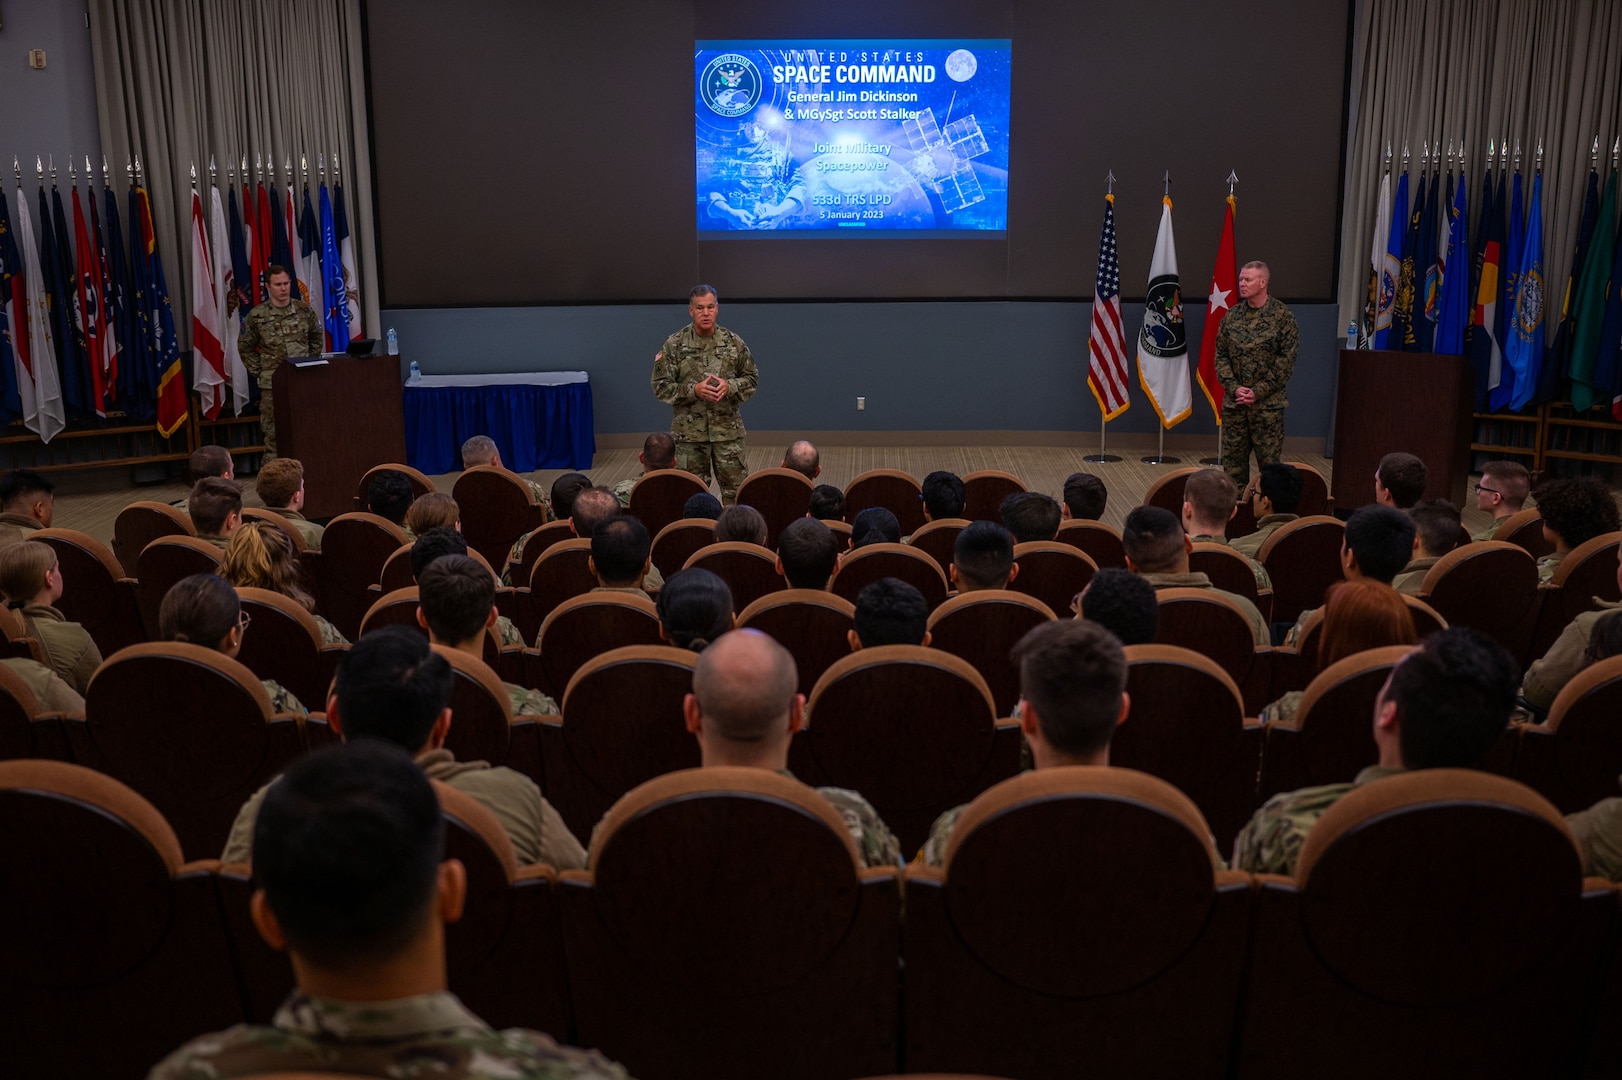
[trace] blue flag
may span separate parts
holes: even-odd
[[[74,314],[77,293],[70,285],[73,264],[71,247],[66,244],[66,218],[59,192],[53,187],[50,200],[42,186],[38,194],[42,285],[47,295],[55,354],[63,396],[69,419],[82,418],[94,414],[90,398],[88,367],[84,345]],[[54,221],[51,204],[54,200]]]
[[[295,262],[287,227],[285,202],[279,195],[273,181],[269,186],[269,192],[272,239],[269,262],[283,266],[296,278]]]
[[[8,424],[21,418],[23,414],[21,398],[18,390],[12,331],[7,314],[8,305],[16,311],[19,319],[26,320],[25,304],[19,301],[20,290],[14,291],[14,278],[20,279],[23,265],[13,237],[7,198],[0,188],[0,423]],[[19,331],[16,341],[20,344],[26,340],[26,331]],[[26,198],[19,186],[18,198]]]
[[[130,336],[125,348],[129,360],[119,384],[119,406],[131,417],[144,422],[155,420],[157,383],[154,373],[155,363],[152,354],[150,262],[143,233],[138,188],[132,187],[129,192],[128,215],[130,238],[128,274],[130,305]]]
[[[1434,351],[1439,354],[1458,355],[1463,354],[1465,330],[1469,319],[1469,287],[1472,267],[1468,243],[1467,180],[1461,168],[1451,208],[1447,248],[1438,262],[1441,272],[1437,310],[1437,325]]]
[[[1412,333],[1407,348],[1411,351],[1427,353],[1433,350],[1437,293],[1435,291],[1438,230],[1437,222],[1439,193],[1443,178],[1438,174],[1432,177],[1423,194],[1415,239],[1413,316],[1411,325]]]
[[[1527,214],[1526,244],[1519,265],[1513,326],[1506,347],[1506,354],[1512,353],[1520,359],[1511,365],[1516,369],[1516,380],[1510,407],[1518,411],[1530,402],[1537,388],[1538,373],[1542,363],[1546,293],[1543,253],[1541,207],[1541,172],[1534,174],[1530,205]]]
[[[1408,229],[1408,175],[1404,172],[1399,179],[1390,222],[1389,237],[1378,284],[1380,307],[1385,307],[1390,296],[1391,311],[1387,321],[1390,324],[1376,328],[1371,344],[1372,349],[1387,349],[1401,343],[1401,332],[1396,323],[1396,305],[1400,290],[1402,271],[1404,239]]]
[[[252,271],[248,255],[243,223],[239,211],[236,188],[231,186],[228,193],[228,244],[233,276],[234,316],[241,325],[251,307],[249,283]],[[257,387],[257,381],[250,379],[250,387]]]
[[[322,264],[326,305],[324,322],[331,350],[342,352],[348,348],[349,343],[347,306],[345,302],[346,290],[343,279],[343,271],[328,188],[323,182],[319,192],[322,246]]]
[[[1525,244],[1524,201],[1522,176],[1518,169],[1514,174],[1509,209],[1509,224],[1502,256],[1504,269],[1495,336],[1502,354],[1501,382],[1489,394],[1489,408],[1494,411],[1506,408],[1513,399],[1515,383],[1525,375],[1517,371],[1508,344],[1514,326],[1516,291]]]

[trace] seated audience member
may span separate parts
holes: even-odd
[[[468,556],[444,555],[431,562],[418,576],[419,604],[416,621],[428,631],[431,642],[465,653],[482,661],[485,630],[494,624],[499,614],[494,604],[495,584],[491,575],[480,563]],[[556,701],[539,691],[503,682],[513,715],[558,714]]]
[[[1062,490],[1062,516],[1064,520],[1100,520],[1106,508],[1108,493],[1103,481],[1095,475],[1084,472],[1076,472],[1067,477]]]
[[[1585,873],[1606,878],[1614,882],[1622,881],[1622,798],[1612,797],[1601,800],[1587,810],[1568,815],[1566,819],[1582,853]],[[1622,654],[1622,619],[1606,618],[1597,626],[1584,657],[1584,666]]]
[[[51,527],[54,511],[54,483],[43,475],[28,469],[16,469],[7,473],[0,480],[0,548],[28,539],[32,532]]]
[[[1391,585],[1399,592],[1409,595],[1419,595],[1428,571],[1445,555],[1452,551],[1457,545],[1460,533],[1460,513],[1449,501],[1442,499],[1422,500],[1410,512],[1416,528],[1412,558],[1394,578]]]
[[[595,486],[581,491],[574,497],[570,518],[571,528],[577,538],[592,539],[598,524],[623,513],[611,490],[605,487]],[[659,569],[649,564],[641,588],[652,597],[665,583]]]
[[[843,521],[845,516],[845,500],[843,492],[839,488],[825,484],[814,487],[810,498],[808,516],[821,520],[832,520]]]
[[[454,677],[450,664],[434,651],[422,635],[402,626],[387,626],[367,634],[342,658],[327,705],[326,719],[348,744],[377,740],[411,753],[424,774],[472,797],[492,812],[510,839],[520,865],[542,863],[558,869],[584,869],[586,853],[532,779],[506,767],[493,767],[482,761],[461,762],[443,745],[453,720],[450,704]],[[226,864],[253,864],[254,821],[274,780],[252,796],[237,814],[220,861]]]
[[[242,640],[251,619],[242,611],[237,593],[227,581],[215,574],[197,574],[186,577],[171,587],[161,603],[159,615],[159,635],[161,640],[192,643],[221,653],[234,659],[240,652]],[[271,712],[307,715],[307,710],[294,694],[273,680],[261,679],[264,690],[270,696]]]
[[[1390,507],[1366,504],[1354,512],[1346,522],[1340,554],[1342,574],[1346,580],[1366,579],[1389,585],[1412,557],[1417,528],[1412,516]],[[1285,646],[1296,647],[1305,624],[1317,608],[1305,609],[1286,636]]]
[[[965,484],[958,475],[949,471],[939,470],[927,474],[921,483],[921,500],[926,521],[933,521],[962,518],[965,504]]]
[[[1396,590],[1376,581],[1361,579],[1336,582],[1327,592],[1317,646],[1315,675],[1342,659],[1370,649],[1396,645],[1412,645],[1418,640],[1411,610]],[[1262,720],[1269,722],[1293,721],[1305,691],[1289,691],[1263,709]]]
[[[475,435],[465,441],[461,449],[463,470],[481,466],[488,466],[507,471],[494,440],[484,435]],[[541,485],[526,479],[530,493],[538,504],[548,509],[550,515],[556,496],[556,481],[551,497]],[[568,476],[577,476],[580,474],[564,474]]]
[[[858,514],[852,524],[851,545],[853,549],[876,543],[896,543],[900,541],[901,535],[899,521],[890,510],[880,507],[871,507]]]
[[[805,695],[797,693],[798,667],[790,653],[766,634],[748,628],[725,633],[699,656],[694,672],[692,692],[686,695],[683,706],[686,727],[699,741],[702,765],[763,768],[792,777],[787,765],[791,738],[804,724]],[[903,862],[898,840],[863,796],[846,789],[825,787],[814,789],[829,801],[844,821],[866,867],[897,866]]]
[[[599,582],[591,591],[629,593],[646,596],[643,584],[651,565],[650,557],[651,541],[647,530],[637,518],[623,513],[600,521],[593,530],[588,566]]]
[[[324,530],[323,526],[309,521],[301,512],[306,498],[303,465],[298,459],[278,457],[262,465],[255,481],[255,489],[266,507],[289,521],[304,541],[307,549],[319,551]]]
[[[467,883],[462,863],[443,859],[444,829],[440,806],[423,768],[405,751],[376,739],[359,739],[348,745],[318,750],[297,760],[265,793],[254,824],[252,920],[270,947],[290,954],[297,987],[266,1026],[243,1024],[187,1042],[152,1069],[151,1080],[298,1073],[462,1077],[624,1078],[627,1073],[597,1053],[561,1047],[546,1035],[522,1029],[494,1031],[447,991],[444,924],[462,915]]]
[[[189,487],[206,477],[217,477],[234,481],[234,460],[224,446],[209,444],[194,450],[190,456],[184,477]],[[183,512],[188,512],[189,497],[183,497],[170,504]]]
[[[223,552],[228,545],[230,537],[241,525],[242,487],[237,481],[211,477],[199,481],[193,488],[188,498],[188,511],[199,539],[218,547]]]
[[[1549,582],[1561,561],[1575,548],[1595,537],[1621,529],[1615,498],[1606,483],[1594,476],[1549,480],[1534,493],[1543,523],[1543,536],[1554,545],[1554,552],[1537,560],[1540,582]]]
[[[1414,455],[1406,452],[1394,452],[1386,455],[1380,461],[1375,477],[1376,502],[1380,505],[1401,510],[1411,509],[1423,495],[1427,479],[1427,469],[1423,461]]]
[[[1231,476],[1221,469],[1203,469],[1188,476],[1181,516],[1185,530],[1195,543],[1214,543],[1231,547],[1226,535],[1227,525],[1237,511],[1237,488]],[[1258,590],[1271,590],[1272,582],[1266,570],[1250,556],[1245,557],[1253,572]]]
[[[622,508],[629,508],[631,492],[640,476],[653,471],[675,468],[675,441],[669,432],[653,432],[646,437],[643,448],[638,455],[641,471],[638,476],[622,480],[616,484],[613,491]]]
[[[715,496],[707,492],[693,494],[684,504],[682,514],[683,518],[706,518],[713,521],[718,519],[723,510],[720,500]]]
[[[440,492],[431,492],[415,499],[406,513],[403,524],[410,535],[415,538],[436,527],[448,527],[461,531],[459,505],[451,495]]]
[[[790,588],[826,590],[839,562],[841,542],[831,529],[815,518],[805,517],[791,523],[780,533],[777,563],[777,572],[786,579]]]
[[[1127,687],[1128,667],[1121,644],[1105,628],[1084,619],[1043,623],[1029,630],[1012,649],[1012,657],[1019,664],[1021,696],[1016,712],[1036,771],[1066,766],[1108,766],[1110,742],[1117,726],[1125,720],[1131,707]],[[933,824],[921,852],[921,860],[929,866],[943,866],[951,835],[968,803],[944,812]]]
[[[1254,873],[1294,874],[1302,842],[1321,815],[1349,790],[1403,771],[1437,768],[1475,768],[1506,731],[1519,677],[1518,667],[1504,648],[1474,629],[1458,627],[1435,632],[1424,639],[1395,666],[1378,696],[1373,717],[1373,737],[1379,752],[1378,764],[1363,769],[1352,782],[1306,788],[1274,796],[1260,808],[1236,838],[1233,868]]]
[[[562,475],[554,481],[551,489],[550,510],[554,520],[568,520],[572,514],[573,504],[579,493],[592,487],[589,477],[576,472],[570,472]],[[526,542],[534,531],[521,535],[510,548],[501,577],[501,585],[527,585],[527,581],[515,582],[512,577],[513,567],[521,564]]]
[[[1486,527],[1472,537],[1474,541],[1489,540],[1503,520],[1522,510],[1530,490],[1530,474],[1525,466],[1516,461],[1488,461],[1483,467],[1481,480],[1476,483],[1477,509],[1489,513],[1493,519]]]
[[[20,615],[26,636],[38,643],[43,662],[82,697],[102,658],[95,641],[82,625],[68,620],[54,605],[63,595],[64,581],[56,551],[46,543],[23,541],[0,550],[0,591],[8,607]]]
[[[813,444],[806,440],[797,440],[789,446],[782,460],[780,467],[798,472],[814,483],[821,473],[819,452]]]
[[[235,587],[259,588],[281,594],[297,603],[313,616],[320,631],[322,644],[348,644],[348,639],[325,618],[315,612],[315,599],[301,586],[298,556],[291,542],[279,526],[266,522],[247,522],[235,531],[226,547],[219,571],[220,576]]]
[[[419,579],[424,569],[436,559],[444,555],[468,556],[469,550],[465,537],[456,529],[444,526],[440,526],[428,530],[414,540],[409,557],[414,581]],[[495,628],[500,644],[503,648],[514,646],[523,647],[526,643],[522,634],[508,616],[498,616]]]
[[[8,668],[24,682],[32,693],[40,712],[58,712],[82,716],[85,711],[84,697],[48,666],[30,658],[0,657],[0,665]]]
[[[1054,540],[1062,518],[1061,510],[1057,501],[1044,493],[1027,491],[1009,494],[1001,503],[999,511],[1003,523],[1013,535],[1016,543]]]
[[[886,645],[928,645],[931,639],[927,626],[929,610],[925,597],[913,586],[896,578],[886,577],[865,586],[857,596],[852,630],[848,632],[848,639],[853,651]]]
[[[1622,639],[1622,618],[1616,618],[1622,604],[1596,599],[1597,609],[1580,613],[1566,625],[1555,642],[1541,658],[1531,662],[1526,671],[1521,690],[1522,703],[1532,711],[1540,723],[1561,689],[1578,674],[1597,660],[1615,654],[1618,650],[1609,644],[1613,638]],[[1618,583],[1622,587],[1622,549],[1619,548]]]
[[[1123,568],[1109,567],[1098,570],[1081,592],[1072,608],[1078,618],[1096,623],[1112,633],[1124,645],[1150,644],[1154,641],[1158,626],[1158,602],[1154,588],[1144,577]]]
[[[395,470],[385,470],[374,475],[368,486],[367,500],[369,512],[382,517],[405,530],[408,540],[414,540],[415,536],[405,523],[405,516],[415,498],[409,479],[405,474]]]
[[[958,594],[982,590],[1006,590],[1017,576],[1019,568],[1014,561],[1014,537],[1008,530],[994,522],[981,520],[970,523],[959,532],[954,542],[953,559],[948,568],[948,577]]]
[[[1157,591],[1167,588],[1193,588],[1209,590],[1237,604],[1244,613],[1251,626],[1256,646],[1270,644],[1269,629],[1261,613],[1248,598],[1215,588],[1206,573],[1190,571],[1189,564],[1192,542],[1175,515],[1162,507],[1140,506],[1129,513],[1124,524],[1122,538],[1127,568],[1143,576]]]
[[[744,542],[766,547],[768,536],[767,523],[759,511],[747,505],[735,504],[722,510],[715,523],[714,533],[716,542]]]
[[[711,571],[696,567],[680,570],[668,579],[657,600],[661,638],[671,646],[700,653],[734,626],[733,598],[725,581]]]
[[[1304,479],[1300,471],[1293,466],[1280,463],[1263,464],[1247,486],[1245,497],[1249,499],[1257,527],[1253,533],[1231,540],[1231,547],[1254,560],[1267,539],[1282,526],[1299,519],[1298,511],[1304,488]]]

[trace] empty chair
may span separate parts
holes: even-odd
[[[1156,478],[1150,485],[1145,494],[1141,505],[1162,507],[1180,518],[1181,514],[1187,480],[1192,475],[1203,470],[1198,466],[1190,466],[1174,469]]]
[[[1157,590],[1159,617],[1155,644],[1176,646],[1201,653],[1223,669],[1241,691],[1245,712],[1251,716],[1259,713],[1271,688],[1271,647],[1256,645],[1250,620],[1238,605],[1211,589],[1168,588]]]
[[[854,605],[849,601],[824,591],[804,589],[785,589],[767,594],[743,608],[737,615],[737,625],[762,631],[788,649],[796,661],[800,693],[809,696],[817,681],[832,663],[851,654],[848,635],[853,628]]]
[[[737,504],[752,507],[761,513],[766,522],[768,535],[767,545],[775,550],[781,530],[795,520],[806,515],[814,484],[801,473],[788,468],[769,468],[750,473],[740,486],[737,497]]]
[[[1418,595],[1453,626],[1469,626],[1495,638],[1516,658],[1526,655],[1534,629],[1540,598],[1536,562],[1524,548],[1501,541],[1482,541],[1460,547],[1443,556],[1426,574]],[[1614,559],[1610,574],[1615,583]]]
[[[143,500],[130,503],[117,514],[114,525],[113,552],[121,566],[134,567],[141,551],[153,540],[163,536],[196,536],[196,531],[188,513],[166,503]]]
[[[320,589],[326,616],[346,638],[352,641],[358,637],[362,619],[375,599],[368,587],[379,581],[383,567],[391,555],[408,541],[402,528],[379,516],[363,512],[342,514],[332,520],[324,531],[319,563]]]
[[[682,518],[685,504],[693,495],[708,492],[709,488],[705,481],[688,471],[673,468],[656,470],[644,473],[632,488],[628,511],[640,520],[652,536],[669,524]]]
[[[1089,556],[1098,567],[1125,567],[1125,559],[1121,536],[1118,530],[1102,522],[1096,521],[1071,519],[1062,521],[1055,540],[1076,547]]]
[[[684,568],[703,568],[714,573],[725,581],[733,596],[735,610],[740,610],[761,597],[787,588],[787,580],[776,571],[776,555],[771,549],[739,540],[708,544],[687,558]]]
[[[540,527],[546,521],[547,508],[536,501],[528,481],[504,469],[491,466],[478,466],[463,472],[454,485],[452,493],[459,509],[463,533],[470,549],[478,552],[491,565],[504,563],[511,546],[522,535]]]
[[[845,490],[847,521],[853,522],[862,511],[874,507],[882,507],[891,511],[899,521],[901,535],[911,535],[924,525],[921,485],[917,479],[904,471],[892,469],[874,469],[863,473],[854,478]]]
[[[1523,548],[1536,559],[1554,552],[1554,545],[1543,533],[1541,513],[1535,507],[1521,510],[1499,521],[1490,539],[1514,544]]]
[[[221,560],[220,549],[195,537],[174,535],[156,538],[141,551],[136,561],[137,579],[136,595],[147,639],[158,639],[158,614],[163,598],[174,584],[184,578],[199,573],[217,573]]]
[[[1326,588],[1343,577],[1340,557],[1345,525],[1333,516],[1302,516],[1271,533],[1258,552],[1257,559],[1268,571],[1274,590],[1272,618],[1274,622],[1294,622],[1303,610],[1322,605]]]
[[[1215,588],[1243,596],[1256,605],[1265,619],[1271,621],[1272,589],[1258,589],[1255,572],[1250,561],[1232,547],[1212,542],[1195,543],[1189,558],[1190,571],[1205,573]]]
[[[1565,814],[1583,810],[1603,798],[1619,795],[1618,777],[1622,772],[1622,657],[1610,657],[1591,665],[1566,684],[1556,697],[1544,724],[1522,727],[1513,767],[1513,776],[1536,790]]]
[[[23,678],[4,665],[0,665],[0,760],[43,758],[65,760],[69,758],[61,714],[43,712],[40,703]]]
[[[1301,462],[1290,462],[1301,475],[1303,482],[1301,497],[1296,511],[1301,517],[1333,515],[1335,503],[1330,493],[1328,481],[1318,469]]]
[[[659,530],[652,541],[650,557],[655,567],[667,579],[682,568],[693,553],[714,543],[714,520],[706,518],[684,518],[673,522]]]
[[[929,521],[908,539],[909,545],[931,556],[943,572],[948,572],[948,568],[954,560],[954,551],[957,535],[972,522],[967,518],[945,518]]]
[[[127,575],[122,565],[105,545],[84,533],[69,529],[51,528],[34,532],[30,539],[50,545],[56,552],[66,585],[62,596],[54,604],[68,620],[80,623],[92,637],[104,657],[122,648],[145,640],[146,634],[139,606],[136,580]]]
[[[909,1068],[962,1070],[1042,1080],[1076,1076],[1080,1058],[1088,1076],[1181,1077],[1220,1075],[1228,1052],[1249,933],[1249,875],[1220,869],[1212,854],[1207,823],[1187,797],[1164,781],[1124,768],[1065,767],[1027,773],[997,785],[970,804],[956,824],[943,867],[910,866],[907,871],[905,953],[905,1058]]]
[[[1073,600],[1085,587],[1097,570],[1097,565],[1083,552],[1071,545],[1054,541],[1032,541],[1014,545],[1015,564],[1020,568],[1009,588],[1039,600],[1055,613],[1069,611]]]
[[[395,471],[405,475],[411,487],[413,500],[436,490],[431,480],[420,471],[407,465],[396,463],[385,463],[370,468],[362,476],[358,484],[354,508],[359,512],[369,512],[369,492],[370,484],[377,474],[387,471]]]
[[[1237,1058],[1238,1077],[1365,1076],[1415,1078],[1445,1075],[1481,1077],[1578,1076],[1606,939],[1617,917],[1616,892],[1584,881],[1579,854],[1563,821],[1549,804],[1521,784],[1474,770],[1428,769],[1361,786],[1333,803],[1305,838],[1295,880],[1263,875],[1255,902],[1258,906]]]
[[[0,762],[0,869],[7,886],[0,890],[0,913],[12,929],[0,970],[0,1034],[7,1076],[135,1078],[198,1032],[226,1027],[245,1019],[216,893],[213,864],[187,863],[174,832],[149,802],[117,780],[86,768],[57,761]]]
[[[790,763],[793,774],[810,785],[848,788],[865,796],[901,842],[903,852],[917,851],[937,815],[964,803],[1018,770],[1019,738],[1017,721],[998,721],[997,710],[984,679],[967,662],[934,648],[896,645],[864,649],[834,663],[819,680],[810,699],[806,724],[791,743]]]
[[[619,647],[634,645],[657,645],[661,643],[659,615],[653,601],[644,596],[627,593],[588,593],[563,601],[547,615],[540,628],[536,644],[538,652],[530,654],[530,684],[559,700],[577,670],[595,656]]]
[[[866,545],[843,556],[830,584],[830,591],[854,603],[862,588],[882,578],[893,577],[911,584],[922,593],[931,610],[945,601],[948,589],[946,578],[942,570],[931,557],[907,545],[880,543]]]
[[[1006,496],[1028,490],[1025,484],[1017,477],[1006,471],[987,469],[974,471],[962,476],[965,491],[963,517],[969,520],[988,520],[1001,522],[1000,507]]]
[[[856,1077],[895,1069],[898,1000],[896,962],[901,942],[898,869],[864,870],[842,820],[825,799],[795,780],[758,769],[712,768],[675,773],[642,785],[616,804],[592,841],[590,870],[566,872],[560,892],[570,983],[579,1043],[599,1049],[635,1075],[754,1079],[764,1071],[781,1078]]]
[[[1259,799],[1310,786],[1352,782],[1361,770],[1378,762],[1378,751],[1371,732],[1375,701],[1392,668],[1411,650],[1409,646],[1397,645],[1367,650],[1337,661],[1311,679],[1292,718],[1267,723]]]
[[[1010,650],[1030,629],[1055,617],[1053,610],[1037,599],[1012,590],[977,590],[949,599],[930,615],[928,625],[931,646],[965,660],[985,679],[998,716],[1010,716],[1020,697],[1019,669],[1010,658]]]

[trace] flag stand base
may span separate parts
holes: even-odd
[[[1164,452],[1164,436],[1165,430],[1164,426],[1160,429],[1159,438],[1159,444],[1155,455],[1143,457],[1141,461],[1146,464],[1180,464],[1180,458],[1166,456]]]
[[[1220,438],[1221,438],[1219,425],[1218,440],[1218,455],[1213,457],[1205,457],[1198,459],[1198,463],[1207,466],[1222,466]]]
[[[1084,456],[1083,460],[1090,463],[1117,463],[1123,460],[1120,456],[1108,454],[1106,448],[1107,420],[1101,419],[1100,430],[1100,449],[1098,453]]]
[[[1117,463],[1123,460],[1120,456],[1116,455],[1101,453],[1083,456],[1083,460],[1090,463]]]

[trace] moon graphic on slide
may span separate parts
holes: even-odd
[[[964,82],[972,78],[977,70],[977,61],[973,53],[964,49],[958,49],[948,55],[944,64],[947,74],[953,81]]]

